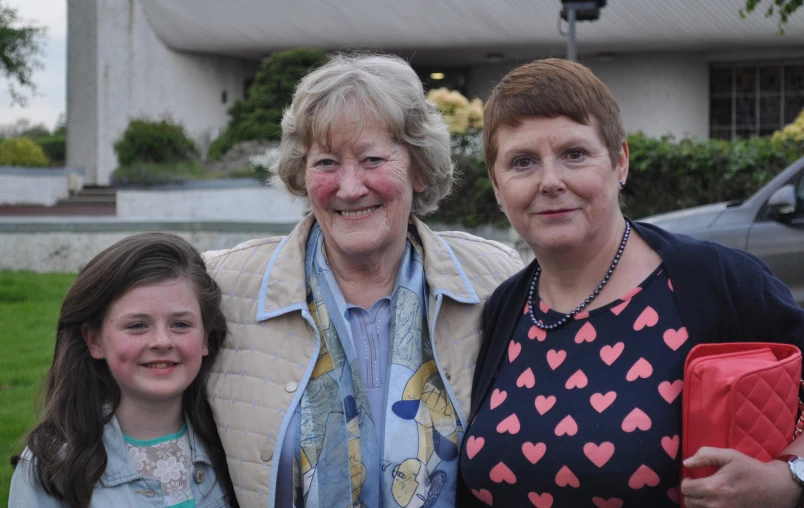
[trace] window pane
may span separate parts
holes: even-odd
[[[764,127],[773,127],[778,128],[781,124],[781,97],[760,97],[760,124]]]
[[[756,67],[738,67],[736,70],[736,94],[756,94],[756,84],[755,80],[756,76]]]
[[[714,139],[718,139],[731,140],[731,128],[712,127],[710,130],[710,138]]]
[[[743,97],[738,97],[736,100],[736,122],[738,126],[754,126],[756,123],[756,100],[752,97],[747,98]]]
[[[716,98],[710,100],[710,124],[714,126],[725,126],[730,129],[732,122],[732,100],[729,98]]]
[[[785,109],[784,124],[793,123],[804,108],[804,94],[790,95],[786,94],[785,103]]]
[[[760,67],[760,92],[781,92],[781,66],[772,66],[766,67]]]
[[[736,137],[741,138],[748,138],[754,136],[756,132],[755,128],[751,127],[742,127],[738,126],[736,132]]]
[[[778,129],[768,128],[763,128],[765,127],[759,129],[759,135],[765,137],[773,135]]]
[[[710,92],[713,94],[732,94],[732,68],[712,68],[710,74]]]
[[[804,65],[789,65],[784,68],[785,76],[785,92],[804,92]]]

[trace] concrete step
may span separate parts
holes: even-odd
[[[116,204],[116,200],[115,196],[111,196],[97,195],[99,196],[77,194],[57,202],[60,204],[95,204],[114,205]]]

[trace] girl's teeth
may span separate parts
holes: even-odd
[[[169,364],[165,363],[153,363],[148,365],[151,367],[154,368],[167,368]]]

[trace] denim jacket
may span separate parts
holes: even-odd
[[[128,456],[128,449],[116,417],[105,426],[103,440],[108,457],[106,470],[96,484],[91,498],[90,507],[164,507],[163,493],[158,479],[144,478],[135,468]],[[192,426],[187,422],[187,431],[192,450],[191,460],[193,464],[189,479],[196,508],[215,508],[231,506],[226,501],[224,487],[218,483],[211,461],[201,442],[196,440]],[[32,463],[33,453],[26,447],[17,466],[12,479],[9,500],[9,508],[46,507],[62,507],[62,503],[44,492],[37,482]]]

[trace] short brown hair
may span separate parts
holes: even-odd
[[[533,61],[512,70],[496,85],[484,108],[484,155],[490,173],[497,155],[496,132],[503,127],[515,128],[524,119],[530,117],[549,117],[566,116],[579,123],[594,126],[603,142],[609,150],[613,166],[617,161],[625,135],[617,103],[605,84],[583,65],[562,59],[552,58]]]

